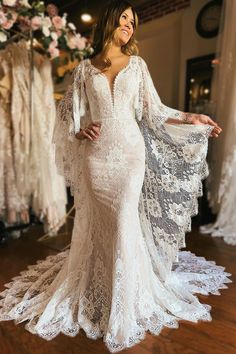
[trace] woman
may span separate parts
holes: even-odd
[[[207,173],[205,161],[208,135],[218,137],[222,129],[207,116],[186,113],[163,106],[155,89],[145,61],[138,55],[134,35],[138,22],[136,12],[127,1],[115,1],[108,6],[98,22],[94,37],[95,51],[93,57],[82,61],[75,70],[72,84],[58,109],[58,120],[55,127],[56,160],[60,173],[64,175],[75,197],[76,214],[70,250],[48,258],[21,275],[2,294],[1,320],[14,319],[18,322],[29,320],[25,328],[49,340],[61,332],[74,337],[82,327],[87,336],[94,339],[102,337],[110,352],[115,352],[136,344],[144,337],[147,330],[157,335],[164,326],[177,328],[179,320],[183,319],[195,322],[199,320],[210,320],[210,306],[201,304],[193,293],[213,293],[229,281],[223,269],[188,252],[178,252],[184,245],[184,234],[190,227],[190,218],[197,210],[197,198],[201,192],[201,180]]]

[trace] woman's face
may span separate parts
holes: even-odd
[[[119,23],[120,21],[120,26],[116,29],[115,34],[115,39],[118,43],[118,44],[122,46],[126,44],[130,39],[133,34],[134,30],[134,18],[133,13],[131,8],[127,8],[121,15],[120,18]]]

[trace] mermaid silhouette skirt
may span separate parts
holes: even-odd
[[[144,336],[147,330],[154,334],[158,334],[164,326],[177,328],[180,318],[195,322],[199,320],[210,320],[209,306],[200,304],[194,292],[208,293],[224,286],[227,274],[222,268],[195,256],[188,252],[181,252],[179,265],[166,282],[162,281],[153,269],[151,259],[142,232],[139,218],[138,207],[145,169],[145,148],[143,138],[135,120],[127,119],[122,120],[102,121],[101,136],[97,141],[84,143],[84,157],[81,162],[83,173],[80,180],[81,185],[80,192],[75,194],[76,213],[70,250],[48,257],[34,265],[6,285],[8,289],[1,293],[1,301],[0,320],[14,319],[17,323],[27,320],[26,329],[49,341],[61,332],[74,337],[82,327],[88,337],[95,339],[102,337],[111,352],[115,352],[138,343]],[[192,266],[195,272],[190,272]],[[196,274],[198,270],[203,274]]]

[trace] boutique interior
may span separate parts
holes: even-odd
[[[63,177],[57,170],[53,137],[58,105],[65,95],[73,72],[80,62],[93,54],[93,34],[101,9],[109,1],[87,0],[34,0],[0,0],[0,212],[0,283],[2,292],[9,281],[29,266],[60,252],[66,252],[70,247],[75,214],[74,198]],[[201,294],[198,299],[212,307],[212,322],[192,324],[181,320],[178,330],[165,327],[157,337],[147,332],[145,339],[140,344],[128,349],[130,354],[188,354],[236,354],[236,213],[236,38],[235,34],[236,0],[132,0],[132,4],[136,9],[139,19],[136,37],[140,55],[147,63],[155,87],[164,104],[180,111],[208,115],[221,126],[223,132],[217,139],[209,138],[207,160],[209,170],[198,199],[198,214],[192,217],[191,231],[187,232],[185,249],[223,267],[230,275],[230,283],[215,291],[218,296]],[[23,322],[17,325],[12,321],[0,322],[0,354],[66,354],[109,353],[101,338],[93,342],[82,330],[72,338],[62,333],[51,341],[47,341],[26,331]]]

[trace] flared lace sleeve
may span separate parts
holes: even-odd
[[[140,70],[141,71],[139,87],[139,101],[136,108],[136,116],[138,120],[141,120],[143,117],[148,120],[151,125],[156,126],[165,122],[169,118],[173,118],[183,120],[186,118],[186,113],[169,107],[163,104],[157,92],[152,79],[146,63],[141,57],[138,57]]]
[[[191,217],[198,213],[198,203],[197,198],[202,195],[202,180],[209,174],[206,159],[208,144],[208,139],[213,127],[208,125],[176,124],[167,123],[168,118],[181,118],[182,112],[171,109],[162,104],[149,73],[145,62],[141,59],[142,71],[142,79],[140,83],[139,119],[138,123],[144,139],[146,156],[145,161],[145,174],[139,208],[143,229],[152,258],[154,267],[160,270],[160,265],[155,264],[156,260],[162,258],[164,266],[161,274],[165,277],[170,272],[173,262],[178,261],[178,252],[180,248],[185,247],[185,233],[191,229]]]
[[[75,135],[80,129],[81,125],[86,116],[88,108],[88,104],[85,90],[84,69],[83,61],[74,70],[72,76],[72,82],[69,86],[63,98],[57,106],[57,116],[54,128],[53,137],[53,142],[55,145],[55,159],[58,172],[65,177],[66,185],[74,188],[74,181],[76,160],[78,157],[78,147],[81,141],[76,138]]]

